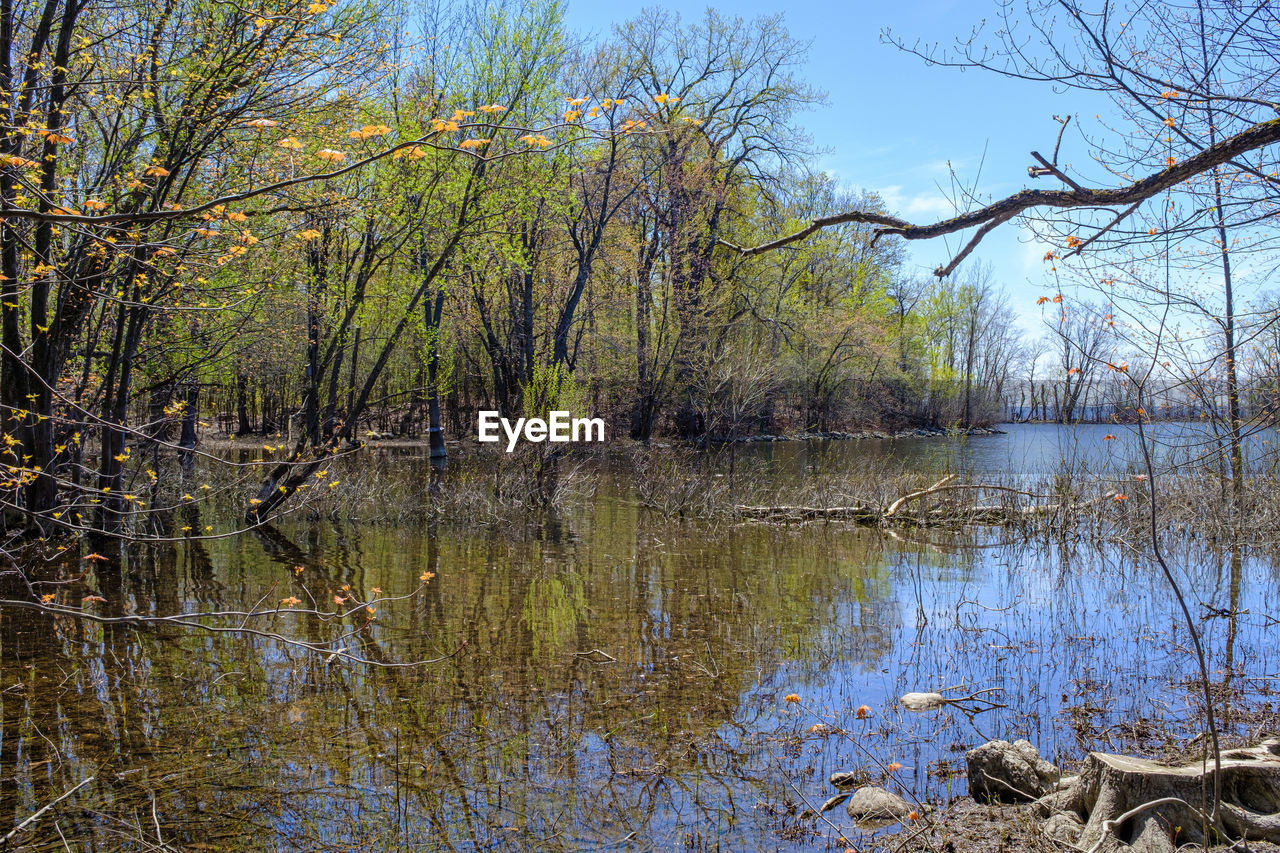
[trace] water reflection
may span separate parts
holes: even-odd
[[[912,470],[936,470],[955,471],[999,480],[1047,478],[1065,471],[1087,474],[1114,475],[1141,469],[1141,453],[1136,427],[1128,425],[1082,424],[1065,427],[1054,424],[1005,424],[999,434],[943,437],[906,437],[849,441],[764,442],[747,444],[737,452],[764,461],[770,470],[789,477],[807,471],[846,470],[860,461],[873,460]],[[1201,422],[1159,422],[1146,426],[1153,457],[1159,469],[1177,466],[1226,471],[1225,445],[1209,424]],[[1273,469],[1278,462],[1275,428],[1253,427],[1244,437],[1244,451],[1254,469]]]
[[[334,595],[362,601],[412,593],[424,572],[435,575],[414,597],[341,618],[283,614],[261,624],[263,634],[201,632],[166,624],[135,629],[7,609],[0,616],[0,804],[13,825],[92,774],[96,781],[22,835],[23,844],[57,846],[60,833],[85,850],[143,849],[161,842],[193,849],[759,849],[824,849],[829,828],[798,820],[802,795],[822,801],[827,773],[860,768],[877,781],[890,760],[904,765],[885,781],[934,802],[963,791],[962,750],[988,735],[1030,737],[1049,756],[1073,757],[1090,748],[1155,750],[1169,737],[1184,736],[1198,695],[1187,679],[1195,671],[1158,576],[1123,550],[1068,541],[1013,543],[992,532],[896,534],[842,527],[709,526],[662,519],[640,509],[624,492],[601,494],[553,519],[502,529],[297,523],[239,538],[130,548],[94,562],[83,579],[57,588],[68,602],[101,595],[96,612],[109,616],[251,609],[293,597],[335,614]],[[1206,636],[1219,676],[1240,690],[1228,726],[1245,727],[1274,670],[1275,631],[1264,615],[1277,590],[1271,565],[1237,550],[1188,558],[1182,568],[1207,606]],[[895,705],[898,694],[959,684],[1002,688],[1007,709],[978,717],[979,732],[960,714],[909,715]],[[354,665],[334,651],[388,664],[449,656],[444,662],[414,669]],[[318,653],[271,638],[271,631],[308,643]],[[199,517],[183,517],[174,526],[198,529]],[[50,575],[76,577],[71,565]]]

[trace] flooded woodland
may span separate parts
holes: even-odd
[[[1280,853],[1280,453],[1280,5],[1272,0],[998,0],[624,5],[564,0],[0,0],[0,851],[722,851],[812,853]]]
[[[591,487],[545,514],[500,523],[377,521],[293,517],[236,537],[129,545],[72,573],[48,567],[57,601],[78,604],[95,594],[100,616],[257,612],[258,616],[200,619],[221,631],[167,623],[102,623],[8,608],[0,621],[0,807],[14,825],[87,778],[93,780],[22,834],[21,849],[139,850],[164,849],[416,850],[868,850],[904,829],[854,824],[839,809],[817,821],[809,814],[832,793],[827,776],[846,771],[939,810],[966,793],[964,751],[993,738],[1027,738],[1049,759],[1069,766],[1093,750],[1159,757],[1200,732],[1197,669],[1175,604],[1151,561],[1128,543],[979,526],[878,528],[826,521],[797,524],[682,518],[646,508],[608,456],[586,461]],[[1277,631],[1272,607],[1280,582],[1270,550],[1193,542],[1172,555],[1207,644],[1223,734],[1247,738],[1276,727]],[[846,472],[867,459],[987,474],[1072,453],[1092,455],[1098,468],[1125,477],[1127,460],[1101,440],[1105,427],[1010,426],[1006,435],[855,442],[785,442],[737,447],[736,475],[788,481]],[[994,690],[989,712],[912,714],[898,703],[902,693],[943,689]],[[387,447],[361,461],[405,481],[430,482],[432,464],[420,449]],[[728,451],[711,451],[689,462],[707,483],[728,477]],[[434,475],[443,490],[465,474],[465,459]],[[300,599],[306,614],[275,602]]]

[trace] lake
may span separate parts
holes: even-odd
[[[1076,534],[1027,541],[1005,530],[869,529],[843,524],[782,525],[669,518],[640,507],[632,485],[604,463],[595,492],[527,522],[481,525],[446,519],[426,525],[287,519],[276,528],[234,537],[132,546],[93,565],[89,575],[55,587],[59,600],[76,605],[91,592],[103,616],[273,609],[287,597],[331,616],[288,612],[206,623],[258,632],[211,632],[163,623],[140,629],[8,608],[0,612],[0,808],[14,825],[89,776],[95,780],[21,836],[32,849],[61,849],[60,834],[85,850],[151,849],[159,842],[190,849],[637,850],[825,850],[838,830],[800,813],[831,796],[827,775],[846,770],[939,807],[965,792],[964,751],[992,737],[1028,737],[1051,761],[1078,761],[1089,749],[1154,754],[1198,732],[1196,670],[1180,615],[1158,572],[1125,543],[1088,541]],[[819,469],[829,476],[868,458],[1011,478],[1051,474],[1067,455],[1113,477],[1131,470],[1132,438],[1120,428],[1014,425],[1005,435],[882,441],[748,444],[735,448],[735,477],[796,478]],[[1205,546],[1174,555],[1207,642],[1227,730],[1243,734],[1273,718],[1279,644],[1272,612],[1280,581],[1271,552]],[[903,692],[944,688],[987,689],[1002,707],[969,718],[955,710],[913,715],[896,703]],[[404,478],[427,478],[428,463],[417,450],[370,450],[370,459]],[[856,847],[880,830],[857,828],[838,808],[827,815]],[[702,475],[725,476],[724,451]],[[1265,464],[1262,435],[1252,441],[1254,464]],[[205,522],[192,506],[186,527]]]

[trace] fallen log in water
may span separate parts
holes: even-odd
[[[742,517],[781,521],[846,520],[869,526],[878,526],[892,523],[923,524],[971,523],[976,524],[999,524],[1054,514],[1067,509],[1079,510],[1103,500],[1115,497],[1113,493],[1075,504],[1053,503],[1018,505],[955,505],[931,508],[921,512],[909,513],[903,508],[926,498],[954,492],[997,492],[1035,499],[1045,499],[1049,496],[1002,485],[955,483],[958,475],[952,474],[928,487],[901,496],[883,509],[867,505],[835,506],[768,505],[764,506],[739,505],[735,509]]]
[[[736,506],[737,513],[745,517],[775,520],[794,520],[799,521],[820,519],[851,520],[867,524],[878,524],[884,515],[876,508],[864,506],[815,507],[809,506],[775,505],[777,506]]]

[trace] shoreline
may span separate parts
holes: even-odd
[[[745,443],[760,443],[832,441],[892,440],[914,438],[958,438],[974,436],[1005,435],[1008,431],[993,426],[964,429],[916,428],[897,431],[868,430],[862,431],[827,431],[790,434],[759,434],[734,438],[714,437],[707,439],[686,439],[657,437],[648,443],[626,438],[619,438],[604,442],[605,446],[671,446],[683,444],[692,447],[699,447]],[[285,435],[256,434],[241,436],[222,435],[214,437],[202,437],[196,447],[231,449],[259,446],[263,442],[279,441],[287,444],[289,440]],[[380,447],[425,448],[429,446],[428,437],[410,437],[375,433],[361,439],[366,447]],[[479,444],[475,438],[465,439],[446,439],[446,444],[457,447]]]

